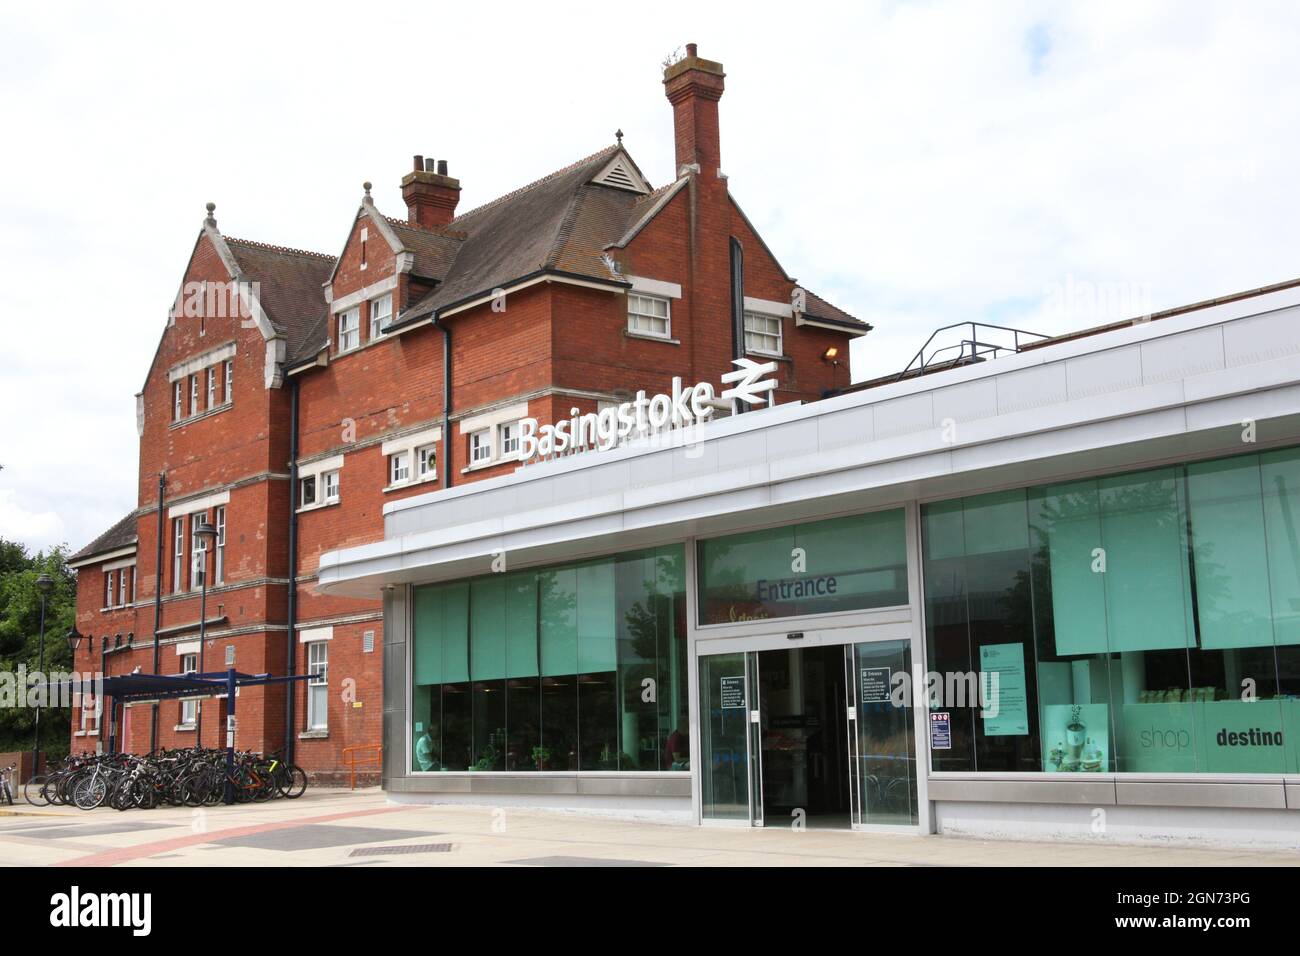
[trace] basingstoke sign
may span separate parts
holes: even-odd
[[[717,395],[711,382],[701,382],[685,388],[680,377],[673,377],[671,392],[648,396],[644,390],[638,391],[634,400],[581,415],[573,408],[571,418],[552,424],[540,425],[535,417],[520,420],[519,460],[523,463],[561,453],[595,449],[608,450],[634,437],[641,437],[705,422],[711,418],[719,401],[744,402],[749,405],[767,404],[777,382],[761,376],[776,371],[777,362],[758,363],[746,358],[733,360],[736,369],[721,375],[721,383],[732,386]]]

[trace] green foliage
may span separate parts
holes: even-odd
[[[0,539],[0,671],[16,674],[22,665],[29,673],[40,669],[41,595],[35,583],[39,575],[45,572],[55,581],[46,602],[45,615],[44,672],[69,671],[73,663],[65,636],[75,621],[75,576],[66,566],[67,552],[62,546],[32,555],[19,543]],[[0,751],[27,750],[32,747],[36,710],[25,707],[0,707]],[[70,709],[43,708],[41,722],[41,748],[47,752],[49,760],[56,760],[69,751]]]

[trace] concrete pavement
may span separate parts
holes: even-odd
[[[599,865],[762,866],[927,866],[941,865],[1184,866],[1300,865],[1300,852],[972,840],[954,837],[813,830],[723,828],[616,819],[588,814],[482,806],[415,806],[390,804],[378,788],[353,792],[315,788],[298,800],[201,809],[175,808],[120,812],[106,808],[85,812],[70,808],[32,808],[21,804],[0,810],[0,866],[469,866],[492,865],[567,866]]]

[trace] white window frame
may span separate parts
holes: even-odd
[[[100,716],[102,712],[102,704],[100,698],[92,694],[82,694],[79,702],[80,718],[80,735],[95,736],[99,735],[100,721]],[[88,697],[92,706],[87,706]]]
[[[370,319],[369,340],[373,341],[382,336],[384,330],[392,319],[392,304],[393,298],[392,293],[388,292],[371,300],[369,304],[369,315]],[[379,311],[382,306],[383,312]]]
[[[197,698],[189,698],[180,700],[180,716],[179,723],[181,727],[192,728],[197,726],[199,702]],[[198,665],[198,655],[194,653],[187,653],[180,656],[180,675],[196,673]]]
[[[210,410],[215,408],[217,404],[216,397],[216,393],[217,371],[215,366],[210,366],[207,370],[207,409]]]
[[[389,481],[390,486],[404,485],[410,483],[411,473],[411,453],[409,449],[404,450],[390,454],[388,459]]]
[[[129,567],[124,567],[118,570],[118,601],[117,606],[124,607],[128,606],[127,591],[127,583]]]
[[[173,571],[172,594],[180,594],[184,589],[185,531],[185,516],[175,516],[173,520]]]
[[[114,607],[115,588],[115,571],[110,570],[106,572],[106,587],[104,608],[110,608]]]
[[[318,493],[323,504],[332,504],[340,501],[340,473],[338,469],[321,472]]]
[[[234,363],[233,359],[227,359],[224,363],[224,402],[228,403],[232,402],[233,392],[233,379]]]
[[[359,318],[360,308],[355,306],[337,314],[337,354],[344,354],[355,350],[361,346]]]
[[[667,340],[671,338],[671,299],[663,296],[649,294],[644,292],[629,291],[627,295],[628,307],[628,332],[635,335]],[[661,303],[665,314],[658,315],[654,307]],[[664,326],[661,332],[657,326],[661,321]]]
[[[518,457],[519,451],[521,430],[518,422],[507,422],[497,425],[499,448],[499,458],[506,460]],[[506,447],[509,442],[510,447]]]
[[[206,521],[207,511],[192,512],[188,517],[191,554],[190,575],[190,591],[197,591],[201,589],[206,576],[206,567],[207,547],[206,543],[197,537],[194,532],[201,520]],[[200,578],[200,573],[205,577]]]
[[[313,472],[299,477],[299,508],[310,508],[320,503],[320,485],[319,474]],[[309,499],[307,493],[309,486],[311,490],[311,496]]]
[[[183,383],[178,379],[174,384],[174,421],[180,421],[184,418],[183,411]]]
[[[746,352],[763,355],[780,356],[784,355],[783,321],[781,316],[750,309],[743,312],[744,324],[745,346]],[[775,350],[751,345],[751,335],[761,339],[770,339],[775,338],[776,346]],[[776,330],[774,334],[769,328],[759,329],[751,329],[751,319],[760,321],[764,323],[775,323]]]
[[[493,429],[489,427],[470,432],[468,437],[469,445],[469,462],[471,467],[487,465],[493,460]]]
[[[190,417],[196,416],[199,411],[199,386],[197,373],[189,375],[190,385]]]
[[[329,640],[306,642],[306,672],[309,676],[307,683],[306,729],[318,731],[328,729],[328,659]],[[317,688],[325,688],[323,693],[317,694]],[[317,703],[318,696],[321,702]]]
[[[214,518],[217,535],[215,541],[214,574],[214,583],[218,585],[224,583],[224,561],[226,541],[226,506],[222,505],[214,508]]]
[[[415,481],[421,481],[436,480],[437,474],[437,451],[436,444],[430,444],[420,446],[415,449]]]

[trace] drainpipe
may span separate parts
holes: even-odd
[[[744,253],[742,244],[733,236],[729,240],[730,264],[732,347],[733,359],[741,359],[745,357],[744,318]],[[733,402],[736,415],[747,410],[744,402],[737,400]]]
[[[296,640],[298,520],[296,504],[299,484],[297,459],[299,454],[299,381],[294,377],[291,386],[291,403],[289,481],[288,570],[286,661],[286,676],[292,678],[296,672]],[[285,682],[286,688],[286,708],[285,763],[292,763],[294,756],[295,698],[296,682],[289,680]]]
[[[450,328],[439,321],[436,314],[432,319],[432,325],[441,332],[443,340],[443,414],[442,433],[444,461],[442,463],[444,488],[450,488],[453,483],[453,461],[450,419],[452,404],[452,341]]]
[[[159,673],[160,663],[160,650],[158,634],[161,626],[162,603],[162,570],[164,559],[164,544],[166,529],[164,502],[166,486],[166,472],[160,472],[158,480],[157,531],[153,643],[153,674]],[[157,744],[160,704],[155,703],[151,709],[151,721],[150,748],[151,752],[157,749]]]

